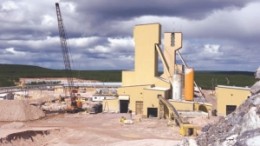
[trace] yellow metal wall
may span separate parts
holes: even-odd
[[[222,116],[226,116],[226,105],[236,105],[237,107],[243,103],[251,94],[249,88],[235,88],[226,86],[224,87],[216,87],[217,106],[217,111],[218,115]]]
[[[119,95],[125,95],[130,97],[129,105],[129,109],[133,111],[134,113],[135,111],[135,101],[144,101],[143,96],[144,98],[143,89],[143,88],[147,87],[145,85],[143,86],[134,86],[126,87],[118,88],[117,92],[118,92]]]
[[[113,112],[118,113],[119,111],[119,100],[117,99],[106,99],[102,101],[103,108],[103,112]]]
[[[129,110],[132,110],[135,114],[136,110],[136,106],[135,108],[136,102],[137,101],[143,101],[143,116],[146,116],[147,118],[147,108],[158,108],[158,113],[159,111],[159,102],[157,96],[159,95],[166,96],[167,92],[165,91],[159,90],[155,90],[145,89],[150,87],[150,85],[144,85],[140,86],[135,86],[123,87],[118,89],[118,94],[121,95],[125,95],[130,97],[129,106]],[[158,114],[159,116],[159,113]]]
[[[157,66],[158,62],[158,56],[155,48],[155,44],[160,44],[161,27],[160,24],[150,24],[146,25],[139,25],[135,26],[134,31],[135,51],[135,71],[139,78],[141,84],[145,84],[151,78],[158,75],[157,74],[158,70]]]
[[[188,102],[176,101],[170,100],[170,103],[174,106],[176,110],[187,111],[193,111],[193,102]]]
[[[158,90],[144,90],[144,96],[145,94],[144,99],[145,97],[144,102],[144,106],[143,113],[144,111],[143,115],[147,117],[148,116],[147,113],[147,108],[157,108],[158,112],[157,115],[158,113],[158,117],[160,117],[159,112],[160,108],[159,110],[159,104],[158,95],[162,95],[164,97],[166,96],[167,92]]]

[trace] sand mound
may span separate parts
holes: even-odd
[[[17,100],[4,100],[0,101],[0,111],[1,115],[0,117],[0,121],[24,121],[35,120],[41,118],[45,116],[45,113],[40,109],[34,106],[29,104],[27,101]]]

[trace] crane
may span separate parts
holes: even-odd
[[[64,64],[65,66],[65,70],[67,78],[69,92],[71,100],[71,106],[74,106],[75,108],[76,99],[73,88],[74,88],[74,85],[72,73],[70,61],[70,57],[69,50],[70,52],[67,42],[67,37],[63,23],[63,21],[59,5],[59,3],[55,3],[56,9],[57,18],[58,22],[59,33],[61,46],[63,57]]]

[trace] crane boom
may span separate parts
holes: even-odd
[[[61,47],[63,56],[64,66],[65,64],[65,69],[67,77],[68,85],[70,96],[71,97],[73,97],[73,92],[72,92],[74,84],[73,85],[73,80],[71,66],[70,61],[69,48],[67,44],[67,37],[63,23],[62,17],[59,5],[59,3],[56,3],[56,11],[58,23],[59,32]]]

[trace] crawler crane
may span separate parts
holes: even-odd
[[[64,64],[65,66],[65,70],[67,78],[69,93],[69,94],[71,101],[71,107],[73,108],[69,110],[72,112],[74,112],[79,110],[80,108],[81,110],[81,104],[79,103],[77,103],[77,98],[75,94],[77,91],[74,87],[74,85],[72,73],[71,67],[70,60],[69,48],[67,44],[67,37],[63,23],[63,21],[59,5],[59,3],[56,3],[55,5],[56,7],[56,11],[58,23],[59,33],[61,46],[63,57]]]

